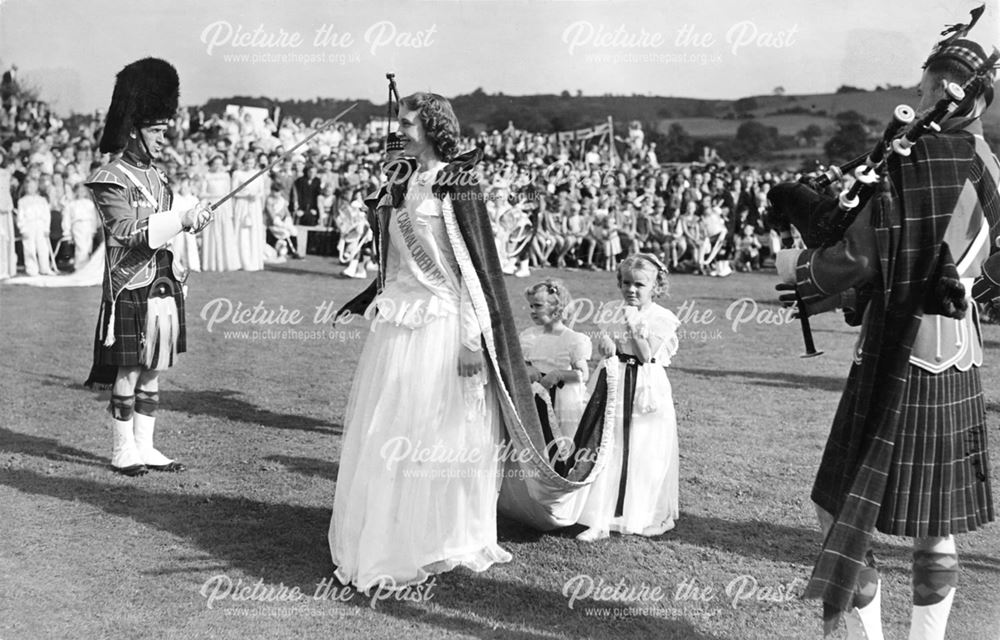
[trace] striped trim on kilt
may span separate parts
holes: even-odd
[[[939,374],[932,374],[911,364],[886,489],[876,527],[883,533],[911,537],[939,537],[971,531],[994,519],[988,455],[986,413],[978,367],[962,372],[953,367]]]

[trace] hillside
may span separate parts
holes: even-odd
[[[772,157],[790,161],[821,157],[825,140],[837,130],[836,114],[854,110],[869,122],[872,135],[888,122],[897,104],[917,105],[915,89],[896,89],[803,95],[760,95],[731,100],[711,100],[678,97],[628,96],[575,96],[566,91],[559,94],[516,96],[488,94],[481,90],[452,98],[455,110],[467,133],[505,128],[512,122],[517,128],[543,132],[571,130],[604,122],[609,115],[614,119],[617,135],[624,135],[630,121],[640,121],[652,140],[661,140],[675,123],[700,143],[723,143],[733,139],[740,125],[750,119],[777,130],[786,143]],[[318,98],[310,101],[280,101],[264,98],[235,97],[226,99],[214,99],[203,105],[207,113],[221,112],[228,103],[281,108],[283,114],[301,117],[308,121],[327,118],[354,101],[347,99]],[[385,117],[387,106],[362,100],[346,119],[362,126],[372,119]],[[984,118],[985,132],[995,147],[1000,148],[1000,107],[994,104]],[[811,125],[819,126],[822,136],[806,145],[797,134]]]

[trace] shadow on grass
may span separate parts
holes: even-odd
[[[1000,341],[992,340],[984,340],[983,345],[984,349],[996,349],[1000,350]]]
[[[297,430],[337,435],[342,434],[342,425],[304,416],[277,413],[261,408],[242,399],[239,391],[221,389],[197,391],[193,390],[160,390],[161,406],[165,409],[187,413],[191,415],[206,415],[279,429]]]
[[[110,465],[110,459],[97,456],[90,452],[63,445],[56,439],[43,437],[21,433],[4,428],[0,428],[0,451],[19,453],[48,459],[94,466],[104,467]]]
[[[584,525],[576,524],[543,532],[515,520],[506,517],[498,514],[498,540],[501,544],[506,543],[535,543],[546,537],[574,538],[588,528]]]
[[[265,583],[297,587],[305,594],[314,594],[320,581],[333,575],[327,543],[330,509],[242,499],[220,494],[194,495],[161,492],[143,485],[149,478],[139,479],[132,485],[114,485],[87,479],[47,476],[27,470],[10,470],[0,475],[0,483],[24,493],[91,505],[108,514],[147,525],[183,539],[206,552],[211,558],[194,558],[188,573],[203,575],[207,579],[229,568],[247,573],[252,583],[261,578]],[[714,640],[715,636],[701,634],[685,619],[665,619],[642,615],[624,618],[606,616],[588,617],[581,609],[569,610],[566,597],[557,591],[538,588],[529,584],[499,581],[489,575],[459,570],[438,577],[431,609],[406,602],[389,601],[378,604],[379,613],[476,638],[551,638],[555,629],[576,637],[641,637],[692,640]],[[369,598],[355,597],[348,602],[357,607],[369,607]],[[183,573],[183,567],[165,567],[163,575]],[[525,629],[498,628],[497,623]],[[595,608],[610,609],[610,605],[598,603]]]
[[[540,540],[546,535],[551,535],[551,532],[547,534],[517,521],[498,515],[497,520],[497,526],[498,540],[501,544],[506,543],[523,543],[536,542]]]
[[[87,393],[93,395],[96,399],[103,390],[97,389],[89,389],[83,384],[87,377],[89,366],[87,364],[87,368],[81,369],[81,374],[77,377],[63,376],[51,374],[22,371],[19,373],[26,377],[34,378],[36,384],[46,387],[55,387],[63,389],[70,389]]]
[[[568,598],[559,592],[527,584],[491,579],[461,570],[439,577],[434,588],[434,601],[439,604],[430,611],[390,601],[379,604],[378,610],[401,620],[433,626],[440,630],[475,638],[490,639],[538,640],[556,637],[591,638],[654,638],[658,640],[721,640],[722,637],[698,631],[692,624],[683,618],[684,612],[668,611],[677,618],[667,619],[639,614],[646,603],[609,602],[577,601],[570,610]],[[638,615],[616,616],[611,612],[628,609]],[[689,615],[698,616],[701,610],[693,608]],[[366,602],[355,606],[368,606]]]
[[[288,586],[313,587],[325,575],[330,575],[326,536],[330,513],[328,509],[294,505],[266,503],[224,495],[167,493],[158,491],[155,485],[156,475],[136,478],[132,484],[112,484],[81,478],[69,478],[45,475],[22,469],[13,469],[0,474],[0,483],[27,494],[53,497],[70,502],[80,502],[92,505],[111,515],[133,520],[182,538],[209,553],[213,565],[221,564],[243,570],[268,582],[283,582]],[[193,573],[203,571],[202,566],[190,568]]]
[[[784,388],[793,387],[842,392],[846,383],[846,378],[796,374],[773,371],[749,371],[714,369],[705,369],[685,367],[671,367],[671,371],[678,371],[708,378],[740,378],[742,382],[762,386]]]
[[[982,571],[990,571],[996,573],[1000,573],[1000,557],[987,555],[964,553],[959,550],[959,561],[963,569],[976,569]]]
[[[327,480],[336,479],[339,471],[339,463],[327,460],[313,458],[279,455],[272,455],[264,458],[265,460],[277,462],[290,471],[304,475],[311,476]]]
[[[696,547],[709,547],[750,558],[763,559],[778,562],[788,562],[812,565],[820,549],[821,539],[819,529],[793,527],[760,520],[740,521],[682,513],[675,529],[653,539],[657,540],[681,542]]]
[[[288,414],[282,414],[263,409],[241,399],[242,393],[232,390],[218,389],[214,390],[166,389],[160,388],[161,409],[182,412],[191,415],[206,415],[261,425],[266,427],[307,431],[336,435],[342,434],[343,429],[342,425],[314,418]],[[30,373],[24,373],[37,379],[39,385],[43,386],[75,389],[97,400],[107,401],[110,392],[106,390],[94,390],[84,387],[81,380],[65,376]]]

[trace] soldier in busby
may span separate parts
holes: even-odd
[[[93,365],[86,385],[112,389],[109,409],[113,431],[112,470],[128,476],[144,475],[149,469],[174,472],[184,470],[184,466],[159,452],[153,445],[159,373],[173,365],[178,354],[186,350],[183,282],[187,276],[170,251],[170,240],[179,233],[200,231],[211,217],[204,204],[185,211],[171,209],[172,195],[164,175],[153,163],[166,147],[165,134],[178,106],[179,81],[176,69],[166,61],[147,57],[125,67],[118,73],[99,148],[113,157],[85,182],[101,215],[106,245],[106,260],[101,304],[95,338]]]

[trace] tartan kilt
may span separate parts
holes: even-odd
[[[910,364],[891,461],[886,470],[888,474],[876,527],[882,533],[910,537],[939,537],[972,531],[995,519],[990,479],[985,403],[983,398],[978,368],[960,371],[953,367],[939,374],[933,374]],[[812,491],[813,500],[832,514],[837,514],[851,485],[853,474],[843,462],[855,452],[850,441],[850,426],[857,386],[858,367],[854,365]]]
[[[156,272],[149,286],[133,290],[126,289],[121,292],[114,307],[114,329],[115,341],[110,347],[104,346],[102,339],[113,307],[107,300],[102,300],[95,332],[93,365],[86,386],[104,386],[114,384],[118,367],[136,367],[141,366],[147,318],[147,306],[151,284],[162,277],[168,277],[174,284],[173,298],[177,307],[179,328],[176,350],[178,354],[186,352],[186,328],[183,291],[181,286],[174,277],[171,265],[171,254],[167,252],[157,252]]]
[[[933,374],[911,364],[906,387],[887,486],[876,526],[882,533],[911,537],[940,537],[973,531],[994,518],[988,455],[986,412],[978,367],[963,372],[953,367],[939,374]]]

